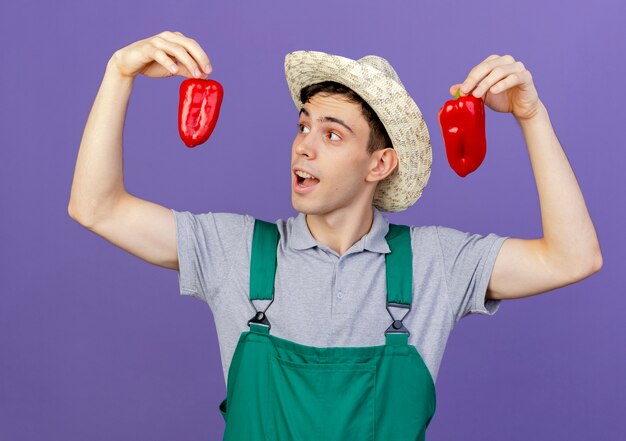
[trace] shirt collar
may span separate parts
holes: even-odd
[[[373,222],[370,231],[363,236],[357,243],[353,245],[354,248],[353,252],[367,250],[380,253],[389,253],[390,249],[385,238],[389,230],[389,222],[376,207],[372,206],[373,210]],[[327,247],[315,239],[312,235],[306,222],[306,215],[300,212],[293,222],[291,232],[290,243],[291,249],[302,250],[318,246]]]

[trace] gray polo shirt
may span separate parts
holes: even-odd
[[[272,334],[305,345],[322,347],[341,346],[368,346],[385,344],[384,332],[392,322],[386,307],[385,254],[390,251],[385,238],[390,222],[375,208],[372,228],[342,256],[314,238],[308,228],[304,214],[275,221],[279,228],[280,236],[277,253],[277,266],[274,299],[267,312]],[[435,381],[448,337],[455,324],[463,317],[471,313],[492,315],[499,309],[500,300],[485,300],[485,294],[497,255],[506,237],[491,233],[486,236],[464,232],[443,226],[411,226],[413,258],[413,297],[411,310],[403,322],[410,332],[409,343],[416,347]],[[181,294],[194,296],[208,304],[215,320],[225,381],[240,333],[248,330],[247,321],[256,313],[249,300],[249,275],[254,217],[243,214],[210,212],[201,214],[171,210],[175,214],[179,264],[178,279]],[[254,300],[258,310],[263,310],[270,301]],[[406,310],[391,309],[398,319]]]

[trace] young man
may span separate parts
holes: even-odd
[[[277,243],[265,248],[275,252],[275,276],[269,277],[272,299],[253,302],[251,260],[256,249],[257,221],[249,215],[209,212],[201,214],[171,210],[134,197],[123,190],[121,162],[121,136],[125,108],[134,78],[139,72],[152,77],[170,76],[168,53],[182,61],[183,74],[190,76],[197,66],[208,66],[208,58],[197,44],[181,34],[166,32],[119,50],[110,61],[81,143],[70,203],[71,216],[96,233],[150,263],[177,270],[181,294],[192,295],[208,303],[215,319],[225,377],[229,391],[240,397],[229,411],[226,439],[257,439],[250,433],[235,435],[234,421],[243,421],[242,403],[248,403],[247,413],[263,408],[260,389],[246,391],[242,384],[275,383],[290,379],[282,389],[262,389],[273,396],[273,428],[294,417],[309,431],[303,412],[318,401],[310,399],[301,406],[280,404],[283,396],[311,370],[326,369],[321,383],[330,389],[328,366],[339,372],[342,364],[325,364],[318,359],[340,348],[385,347],[392,320],[386,279],[393,267],[386,266],[388,256],[398,255],[390,240],[391,227],[381,211],[402,211],[417,202],[431,171],[431,145],[421,113],[388,61],[374,55],[355,60],[314,51],[298,51],[287,55],[285,62],[287,81],[300,118],[292,146],[292,203],[299,216],[276,222]],[[495,314],[502,300],[530,296],[580,281],[600,269],[602,260],[596,234],[574,176],[535,89],[530,72],[510,56],[492,55],[472,69],[463,84],[462,92],[485,98],[486,105],[498,112],[512,112],[524,132],[539,193],[545,237],[529,240],[494,235],[480,236],[441,226],[410,226],[407,237],[413,258],[409,260],[412,302],[399,323],[422,364],[411,365],[409,379],[427,372],[415,386],[421,400],[434,404],[434,383],[449,333],[460,319],[470,313]],[[296,353],[315,354],[316,362],[304,359],[278,360],[282,364],[268,368],[258,354],[245,363],[243,344],[253,316],[260,318],[253,325],[271,322],[272,344],[285,344]],[[335,421],[348,437],[363,439],[371,422],[349,426],[350,417]],[[422,436],[435,408],[429,407],[412,435]],[[364,414],[366,408],[351,407],[369,399],[354,400],[346,415]],[[248,415],[247,426],[261,428],[262,417]],[[369,384],[366,376],[353,375],[348,383]],[[377,427],[384,427],[388,416],[376,414]],[[234,371],[230,369],[233,358],[241,346]],[[451,95],[462,85],[451,86]]]

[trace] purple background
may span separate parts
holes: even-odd
[[[623,165],[625,13],[622,1],[550,3],[545,1],[407,2],[385,6],[380,2],[203,2],[181,1],[2,2],[0,17],[2,49],[2,146],[0,156],[0,440],[220,440],[224,425],[217,408],[225,393],[213,318],[207,305],[179,294],[176,272],[145,263],[70,220],[66,209],[81,135],[108,60],[115,50],[168,29],[198,40],[213,62],[213,77],[224,85],[225,97],[218,126],[208,143],[192,150],[185,147],[177,133],[178,77],[164,79],[138,77],[130,100],[124,136],[125,186],[131,194],[178,210],[239,212],[272,221],[294,215],[290,197],[290,148],[298,118],[284,79],[283,62],[286,52],[301,49],[319,50],[356,58],[375,53],[390,60],[424,114],[432,139],[434,168],[421,200],[406,212],[386,215],[392,222],[419,225],[443,225],[472,232],[534,239],[542,235],[539,200],[525,142],[513,115],[487,111],[488,152],[480,170],[461,180],[448,166],[436,116],[452,84],[463,81],[471,68],[492,53],[512,55],[528,67],[581,187],[601,243],[605,265],[599,273],[579,283],[533,297],[504,302],[495,317],[471,316],[462,320],[451,334],[437,382],[439,407],[428,431],[428,440],[624,440],[626,368],[624,325],[626,294],[622,281],[625,264]]]

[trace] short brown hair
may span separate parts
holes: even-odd
[[[363,98],[351,89],[339,83],[332,81],[325,81],[318,83],[309,85],[301,89],[300,94],[300,102],[305,103],[311,98],[318,93],[342,95],[350,102],[361,104],[362,113],[369,125],[370,129],[370,133],[367,147],[367,151],[370,155],[377,150],[389,147],[394,148],[385,128],[376,113]]]

